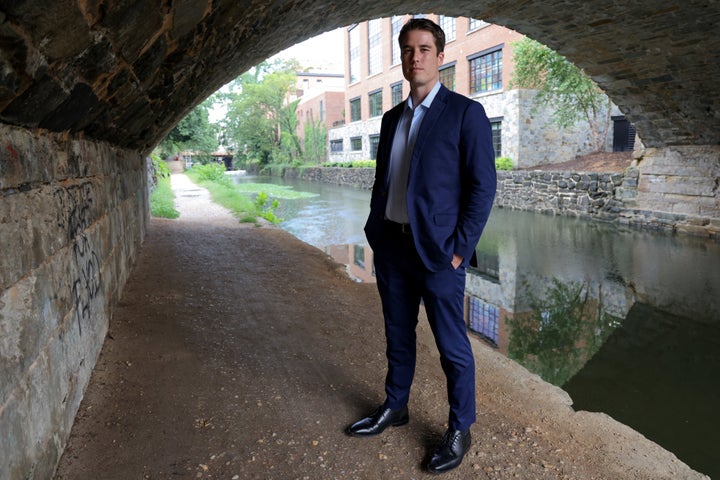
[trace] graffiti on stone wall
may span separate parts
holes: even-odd
[[[90,239],[87,235],[83,233],[77,237],[77,241],[73,247],[73,260],[78,270],[78,274],[74,281],[72,288],[72,295],[75,306],[75,315],[80,334],[82,334],[82,326],[84,322],[89,322],[91,318],[91,308],[92,302],[100,290],[100,267],[97,255],[92,247]]]
[[[71,293],[73,304],[75,308],[75,318],[81,335],[83,324],[90,322],[92,315],[92,302],[99,293],[101,288],[100,273],[100,263],[91,238],[86,232],[92,222],[92,210],[94,202],[94,190],[92,182],[85,182],[80,184],[67,187],[58,188],[53,194],[57,205],[57,225],[66,233],[68,241],[72,244],[72,263],[74,274]]]
[[[66,232],[68,241],[72,240],[90,226],[92,219],[92,209],[94,201],[94,191],[92,182],[87,181],[79,184],[66,187],[62,187],[55,190],[54,197],[57,204],[57,223],[60,228]]]

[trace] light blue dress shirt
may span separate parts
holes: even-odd
[[[426,97],[417,107],[413,107],[412,96],[408,97],[404,111],[399,120],[393,141],[390,158],[388,181],[388,198],[385,215],[387,219],[404,224],[409,223],[407,204],[407,189],[409,169],[411,160],[419,129],[426,112],[430,107],[441,85],[438,81]]]

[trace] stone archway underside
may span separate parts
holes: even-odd
[[[646,146],[720,145],[720,42],[716,29],[720,21],[720,5],[714,2],[661,0],[641,0],[634,2],[548,0],[544,2],[491,1],[426,1],[422,2],[363,0],[357,2],[280,0],[276,2],[220,0],[145,1],[39,0],[18,2],[0,1],[0,122],[24,127],[75,133],[123,147],[148,151],[193,107],[225,83],[267,57],[299,41],[328,30],[368,18],[420,11],[476,17],[511,28],[553,47],[588,72],[634,123]]]

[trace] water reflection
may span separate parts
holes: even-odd
[[[720,423],[720,285],[720,244],[705,239],[662,235],[574,219],[495,209],[477,248],[479,267],[469,271],[466,292],[466,315],[470,329],[499,350],[570,393],[577,410],[602,411],[646,435],[701,472],[720,478],[712,438]],[[356,281],[374,282],[372,255],[362,231],[371,195],[366,191],[327,185],[291,182],[298,189],[316,192],[319,198],[282,202],[280,216],[287,219],[282,227],[348,266],[348,272]]]

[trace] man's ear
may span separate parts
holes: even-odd
[[[442,65],[444,60],[444,52],[440,52],[438,55],[438,66]]]

